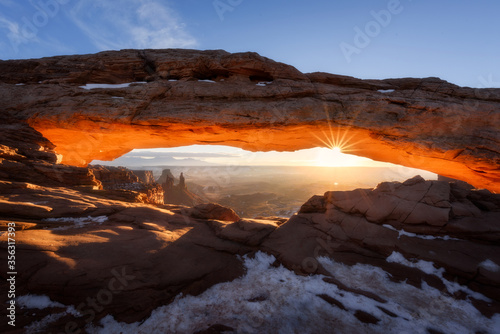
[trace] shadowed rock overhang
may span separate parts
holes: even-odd
[[[104,52],[91,55],[63,56],[39,59],[0,61],[0,110],[11,117],[28,123],[56,145],[56,152],[62,155],[62,163],[85,167],[93,159],[112,160],[136,148],[170,147],[197,144],[229,145],[252,151],[290,151],[333,144],[343,146],[344,152],[373,159],[431,171],[498,192],[500,185],[500,89],[476,89],[457,86],[437,78],[366,80],[324,73],[302,73],[291,66],[271,60],[254,53],[231,54],[221,50],[207,51],[169,49],[165,50],[128,50]]]

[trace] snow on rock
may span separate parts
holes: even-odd
[[[145,84],[148,82],[130,82],[132,83],[114,84],[87,84],[84,86],[78,86],[81,88],[88,90],[100,88],[107,89],[111,89],[124,88],[128,87],[133,84]]]
[[[63,226],[52,229],[55,230],[65,230],[71,228],[81,228],[92,223],[102,224],[108,220],[108,216],[101,216],[93,217],[89,216],[87,217],[75,218],[71,217],[51,218],[42,219],[42,221],[48,222],[67,223],[73,223],[74,225],[67,226]]]
[[[104,317],[98,327],[90,326],[86,328],[89,333],[191,333],[205,329],[214,324],[221,324],[232,328],[238,333],[331,333],[333,328],[339,333],[428,333],[429,329],[445,333],[496,332],[500,329],[500,315],[496,315],[491,319],[482,316],[468,300],[456,300],[449,295],[426,285],[419,289],[403,282],[397,283],[390,281],[388,273],[377,267],[359,264],[352,266],[343,265],[326,258],[319,258],[320,263],[337,279],[352,288],[370,291],[387,300],[386,303],[352,292],[342,290],[335,285],[324,281],[322,275],[300,276],[285,268],[272,266],[275,260],[273,256],[258,252],[253,259],[243,257],[247,271],[246,275],[231,282],[218,284],[198,296],[179,296],[171,304],[155,309],[149,318],[142,322],[129,324],[116,322],[111,316]],[[377,324],[361,322],[358,317],[360,313],[370,315]]]
[[[26,334],[44,333],[47,332],[46,329],[50,324],[69,314],[70,314],[76,317],[81,317],[82,315],[72,306],[68,306],[65,311],[62,312],[49,314],[39,321],[34,322],[24,328]]]
[[[460,239],[449,237],[451,236],[444,235],[446,236],[440,236],[424,235],[403,231],[405,230],[399,230],[390,225],[386,224],[382,225],[382,226],[391,230],[395,231],[399,233],[398,240],[401,236],[405,236],[423,239],[428,240],[446,240],[444,241],[451,240],[460,240]]]
[[[491,272],[499,272],[500,270],[500,266],[491,260],[490,261],[489,259],[484,261],[479,264],[479,267],[483,268]]]
[[[199,80],[197,81],[202,82],[214,83],[216,82],[212,80],[208,80],[207,79],[203,80]]]
[[[408,267],[415,268],[419,269],[425,273],[430,275],[434,275],[440,278],[447,289],[449,293],[454,293],[458,291],[462,291],[475,298],[479,300],[483,300],[489,302],[491,300],[481,294],[471,290],[467,286],[462,286],[456,282],[451,282],[447,280],[443,277],[443,273],[445,272],[445,268],[436,268],[433,263],[428,261],[420,260],[416,262],[411,262],[404,257],[401,253],[395,251],[387,258],[387,262],[398,263]]]
[[[48,296],[38,295],[32,295],[28,294],[28,295],[19,296],[16,300],[20,307],[22,308],[35,309],[33,308],[39,309],[43,309],[51,307],[64,307],[64,305],[57,302],[52,302]]]
[[[260,82],[255,85],[258,86],[264,87],[272,83],[273,82]]]
[[[21,309],[35,309],[58,308],[65,308],[65,310],[61,312],[56,313],[52,313],[46,316],[42,319],[38,321],[34,322],[29,325],[25,327],[25,333],[29,334],[36,333],[46,332],[45,330],[47,326],[63,317],[68,314],[74,315],[76,317],[81,317],[81,314],[72,306],[67,306],[60,303],[51,301],[48,296],[40,295],[32,295],[28,294],[16,298],[16,300]]]
[[[395,91],[394,89],[388,89],[386,90],[378,90],[378,92],[383,93],[391,93]]]

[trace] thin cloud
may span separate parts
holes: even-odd
[[[86,35],[98,49],[103,50],[131,48],[185,48],[197,46],[197,40],[189,34],[180,17],[170,8],[154,0],[133,1],[133,0],[106,2],[94,0],[79,2],[70,12],[70,16],[75,25]]]
[[[141,153],[128,153],[122,157],[141,158],[149,157],[154,158],[240,158],[240,155],[224,153],[199,152],[166,152],[144,151],[139,152]]]
[[[0,28],[2,28],[8,30],[8,37],[17,41],[21,41],[25,38],[21,35],[20,30],[19,23],[12,21],[5,17],[0,15]]]

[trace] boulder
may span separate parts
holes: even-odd
[[[230,221],[235,222],[240,220],[240,217],[230,208],[224,207],[218,204],[214,203],[208,203],[206,204],[201,204],[189,209],[185,209],[182,213],[191,217],[199,219],[219,220],[224,221]]]

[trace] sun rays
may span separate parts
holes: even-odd
[[[359,139],[355,137],[354,133],[350,132],[350,126],[338,126],[334,127],[330,118],[328,112],[325,111],[326,116],[328,124],[328,130],[321,130],[322,136],[315,133],[312,133],[320,142],[322,144],[331,150],[331,156],[328,160],[333,160],[342,159],[344,154],[351,154],[357,151],[358,145],[364,141]],[[331,161],[332,163],[335,161]]]

